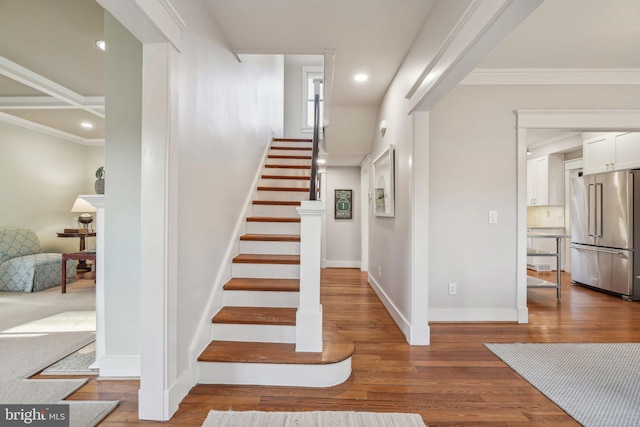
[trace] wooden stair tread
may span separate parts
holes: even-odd
[[[297,155],[268,155],[269,160],[270,159],[282,159],[303,160],[311,160],[312,158],[311,156]]]
[[[292,223],[296,222],[300,223],[300,218],[298,217],[262,217],[252,216],[245,219],[249,222],[292,222]]]
[[[263,186],[259,186],[257,187],[258,191],[274,191],[295,192],[309,192],[309,188],[299,187],[283,187]]]
[[[273,141],[284,142],[312,142],[312,139],[305,139],[287,138],[273,138]]]
[[[270,148],[273,150],[295,151],[312,151],[312,147],[296,147],[276,146],[271,146]]]
[[[265,174],[261,175],[262,180],[263,179],[273,179],[294,180],[309,180],[312,178],[309,176],[299,176],[279,175],[272,175]]]
[[[311,169],[311,165],[287,165],[269,164],[265,164],[264,167],[267,168],[273,168],[292,169]]]
[[[212,341],[197,359],[202,362],[225,362],[248,363],[289,364],[298,364],[321,365],[336,363],[343,361],[352,356],[355,350],[355,345],[351,340],[336,332],[324,333],[323,334],[323,353],[295,352],[295,344],[267,343],[224,341]]]
[[[223,290],[234,291],[264,291],[287,292],[299,292],[299,279],[267,279],[257,278],[233,278],[223,285]]]
[[[240,264],[284,264],[291,265],[300,264],[300,255],[290,255],[268,254],[241,254],[233,257],[233,263]]]
[[[270,325],[295,326],[296,322],[296,308],[251,307],[228,306],[222,308],[213,318],[211,322],[221,324],[253,324]]]
[[[240,236],[240,240],[244,241],[248,241],[283,242],[300,242],[300,235],[288,234],[245,234]]]
[[[302,202],[298,201],[289,201],[267,200],[254,200],[251,204],[258,205],[270,205],[291,206],[300,206]]]

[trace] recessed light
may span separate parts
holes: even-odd
[[[83,122],[80,124],[82,128],[88,129],[92,129],[94,127],[93,124],[92,124],[88,122]]]
[[[99,40],[95,42],[96,46],[103,51],[105,51],[106,47],[106,44],[104,40]]]
[[[368,80],[368,75],[363,73],[359,73],[354,76],[354,80],[358,82],[364,82]]]

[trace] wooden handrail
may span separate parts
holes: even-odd
[[[317,92],[314,97],[314,117],[313,140],[312,155],[311,176],[311,180],[309,192],[309,200],[318,200],[318,193],[319,189],[317,183],[318,166],[317,165],[319,141],[319,102],[319,95]]]

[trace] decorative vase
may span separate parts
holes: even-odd
[[[94,187],[97,194],[104,194],[105,180],[103,179],[99,179],[95,181],[95,183]]]

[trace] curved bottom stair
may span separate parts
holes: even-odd
[[[326,331],[323,335],[323,353],[307,353],[295,351],[295,344],[254,342],[224,341],[212,341],[198,358],[199,376],[199,384],[228,384],[315,387],[330,387],[346,381],[351,373],[351,357],[355,349],[354,343],[348,338],[334,331]]]

